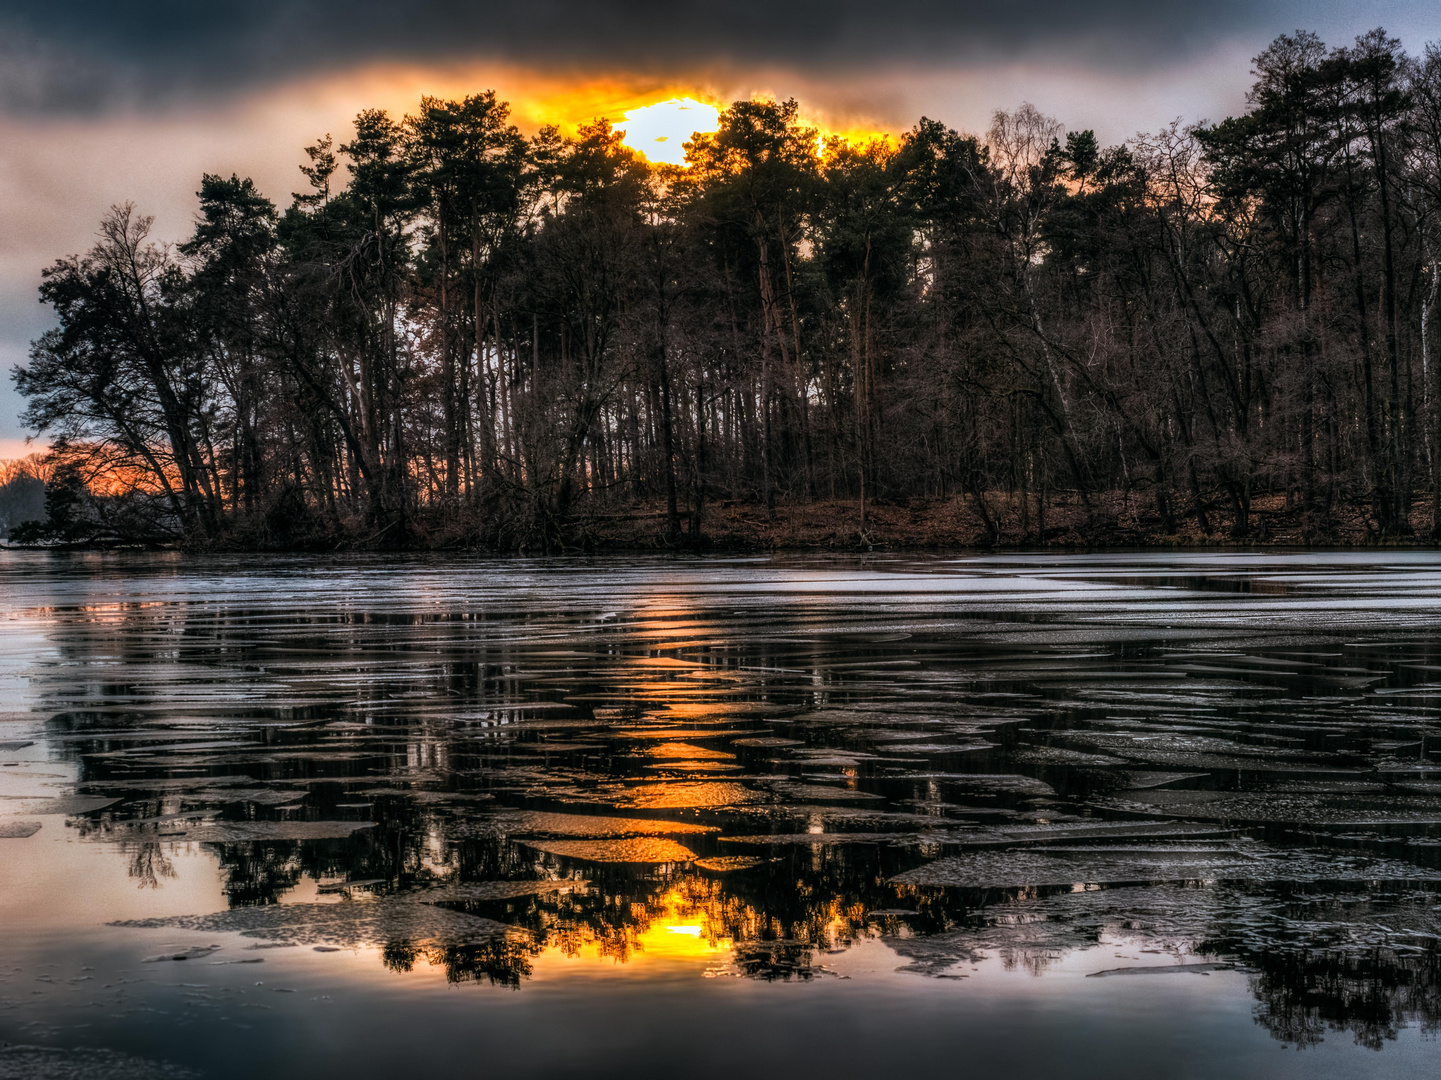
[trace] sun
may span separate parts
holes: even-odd
[[[684,164],[684,145],[696,132],[712,132],[718,129],[719,108],[688,97],[679,97],[627,111],[624,122],[614,125],[624,131],[624,144],[642,154],[652,163]]]

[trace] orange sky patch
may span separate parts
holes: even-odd
[[[326,125],[339,140],[345,131],[334,123],[336,116],[350,117],[362,107],[382,107],[397,118],[414,111],[422,95],[456,98],[490,89],[510,103],[512,121],[527,135],[550,123],[571,135],[582,125],[604,117],[620,130],[638,129],[626,142],[653,161],[682,162],[680,146],[695,131],[715,130],[710,108],[724,108],[731,100],[787,96],[769,87],[701,78],[685,84],[623,74],[567,78],[515,66],[489,65],[440,68],[373,67],[313,81],[301,96],[293,85],[275,94],[267,104],[291,112],[298,96],[305,97],[304,111],[316,116],[329,115]],[[825,136],[837,135],[854,143],[889,134],[868,118],[823,114],[808,110],[802,99],[802,122],[817,128]],[[687,111],[665,108],[676,102]],[[655,138],[664,135],[666,141],[657,145]],[[661,112],[659,125],[651,118]]]

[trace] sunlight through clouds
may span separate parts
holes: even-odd
[[[696,132],[709,133],[718,129],[719,108],[685,96],[626,111],[624,122],[615,126],[625,131],[624,144],[641,153],[652,163],[684,164],[685,156],[684,145]]]

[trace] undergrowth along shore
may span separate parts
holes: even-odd
[[[928,550],[1154,548],[1236,546],[1432,547],[1441,542],[1431,534],[1431,507],[1428,499],[1414,504],[1410,535],[1383,540],[1365,502],[1334,506],[1324,521],[1309,516],[1282,495],[1257,497],[1251,503],[1249,529],[1238,534],[1222,506],[1213,508],[1204,529],[1194,513],[1167,523],[1155,515],[1153,505],[1118,495],[1092,496],[1090,508],[1071,497],[1048,503],[1042,517],[1033,499],[1024,513],[1017,498],[999,495],[987,499],[990,527],[970,498],[888,501],[869,504],[863,529],[854,499],[777,505],[771,517],[763,506],[744,503],[719,503],[706,515],[701,547],[723,550]],[[593,547],[620,550],[666,547],[664,510],[646,506],[631,513],[584,520]]]
[[[176,549],[194,551],[477,551],[524,554],[672,551],[736,552],[1054,550],[1217,547],[1432,548],[1441,545],[1430,529],[1433,518],[1430,498],[1418,498],[1412,509],[1410,533],[1384,538],[1363,500],[1334,505],[1324,518],[1309,514],[1282,495],[1257,496],[1251,501],[1248,530],[1237,532],[1223,504],[1163,522],[1148,500],[1116,494],[1092,495],[1088,507],[1073,495],[1053,496],[1041,511],[1037,502],[999,493],[987,497],[984,515],[970,496],[868,502],[864,519],[856,499],[779,503],[771,510],[754,502],[720,501],[706,508],[699,534],[690,515],[682,513],[679,532],[669,532],[663,502],[592,504],[545,535],[497,522],[478,510],[420,514],[411,519],[400,543],[392,533],[347,532],[339,535],[291,521],[283,527],[248,520],[206,542],[149,542],[114,538],[62,544],[4,545],[12,550]]]

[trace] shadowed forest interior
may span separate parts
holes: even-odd
[[[656,543],[701,544],[718,506],[844,505],[846,535],[864,543],[875,506],[917,501],[962,504],[986,542],[1049,542],[1065,506],[1070,538],[1103,537],[1124,513],[1151,535],[1261,538],[1259,502],[1292,513],[1298,541],[1332,539],[1344,514],[1357,515],[1370,539],[1441,536],[1441,384],[1436,320],[1441,254],[1441,48],[1410,56],[1380,29],[1337,49],[1306,33],[1280,37],[1258,57],[1243,116],[1162,130],[1109,147],[1022,104],[975,137],[923,118],[898,139],[858,145],[818,135],[793,101],[738,100],[688,146],[686,167],[647,164],[603,118],[567,137],[551,127],[525,137],[494,93],[420,103],[412,116],[363,111],[350,132],[309,145],[301,190],[283,211],[241,176],[204,176],[193,236],[174,247],[152,241],[142,207],[115,207],[90,252],[51,265],[40,291],[58,319],[14,376],[29,405],[24,421],[53,441],[50,454],[9,470],[1,494],[44,514],[11,528],[12,540],[181,542],[198,546],[476,546],[544,551],[604,541],[608,520],[643,517]]]

